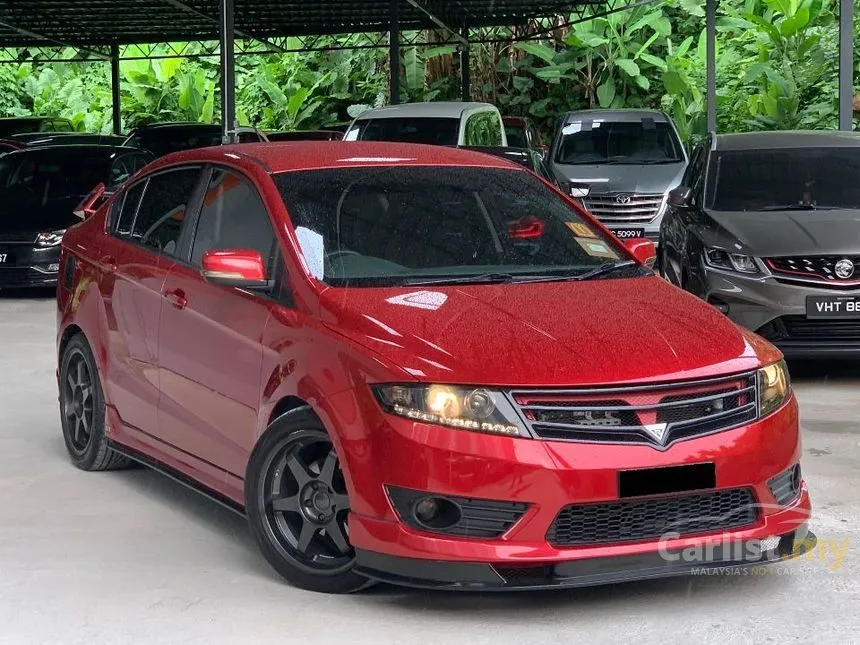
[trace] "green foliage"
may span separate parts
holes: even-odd
[[[572,109],[595,107],[657,107],[671,114],[686,141],[705,132],[705,80],[704,3],[699,0],[662,0],[586,20],[555,31],[545,41],[473,45],[471,53],[475,97],[497,103],[505,114],[529,116],[549,130],[559,115]],[[837,121],[838,0],[720,0],[717,27],[717,89],[718,128],[722,131],[798,128],[834,128]],[[385,48],[361,48],[350,51],[238,56],[237,60],[237,114],[240,121],[266,129],[310,129],[348,120],[366,109],[387,103],[389,64]],[[169,58],[166,48],[150,47],[155,60],[126,60],[120,65],[123,127],[167,119],[211,123],[220,113],[217,57]],[[108,65],[101,63],[0,63],[0,114],[54,114],[69,118],[79,130],[108,132],[112,126]],[[401,101],[453,99],[459,96],[453,45],[403,48],[400,63]],[[860,59],[855,58],[855,85],[860,87]],[[855,39],[860,43],[860,21],[855,20]],[[195,45],[187,45],[189,54],[200,53]]]

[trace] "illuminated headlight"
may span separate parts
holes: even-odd
[[[759,417],[764,417],[778,409],[787,399],[790,393],[790,378],[785,361],[780,361],[759,370],[757,375],[758,389],[758,395]]]
[[[376,398],[385,411],[398,416],[420,422],[483,433],[525,437],[530,436],[521,424],[513,407],[500,392],[481,388],[468,388],[435,384],[431,385],[380,385],[372,387]]]
[[[47,232],[42,232],[37,235],[36,242],[36,246],[43,247],[52,247],[60,244],[66,229]]]
[[[759,268],[754,258],[749,256],[738,254],[730,253],[720,249],[711,248],[705,250],[705,260],[707,265],[715,268],[747,274],[756,274],[760,272]]]

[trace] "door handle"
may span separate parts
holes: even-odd
[[[178,309],[184,309],[187,305],[187,300],[184,292],[180,289],[172,289],[164,292],[163,296],[171,305]]]
[[[106,267],[107,271],[112,273],[116,272],[117,268],[117,263],[115,259],[111,256],[106,256],[101,259],[101,263]]]

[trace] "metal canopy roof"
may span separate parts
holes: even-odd
[[[58,45],[81,46],[117,45],[219,39],[219,0],[0,0],[0,47],[22,47]],[[388,31],[391,27],[392,0],[234,0],[236,36],[242,38],[258,38]],[[453,29],[525,24],[530,20],[580,9],[587,5],[604,5],[606,0],[396,0],[399,28],[405,30],[429,29],[439,27],[434,18]]]

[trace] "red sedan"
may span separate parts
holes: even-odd
[[[621,243],[566,197],[518,165],[463,150],[381,143],[232,145],[172,154],[148,166],[63,238],[58,296],[58,374],[63,435],[73,464],[87,471],[122,467],[132,459],[160,469],[245,514],[265,558],[289,581],[310,590],[348,592],[376,581],[449,589],[537,588],[581,585],[687,573],[701,568],[769,562],[805,552],[816,540],[806,527],[811,505],[801,474],[797,404],[778,350],[657,277],[643,264],[654,252],[650,241]]]

